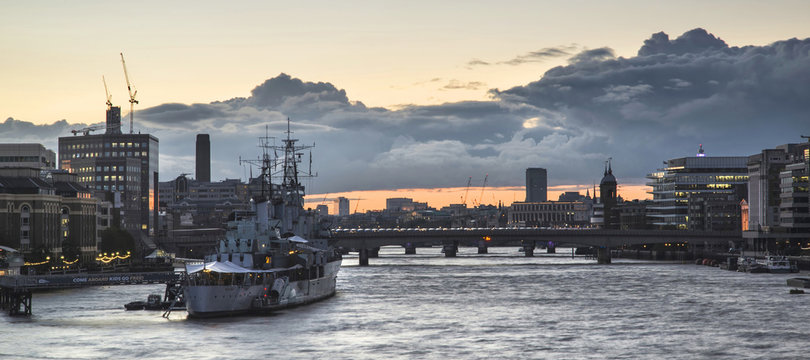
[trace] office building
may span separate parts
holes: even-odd
[[[198,134],[196,138],[196,180],[200,182],[211,182],[210,151],[210,138],[208,134]]]
[[[808,198],[808,174],[810,174],[810,142],[796,144],[786,144],[778,146],[774,149],[765,149],[759,154],[750,156],[748,166],[750,176],[747,205],[743,210],[743,216],[747,215],[748,225],[743,227],[743,237],[746,241],[744,247],[750,249],[790,253],[798,253],[799,249],[810,247],[810,202]]]
[[[543,168],[528,168],[526,171],[526,198],[525,202],[547,202],[547,170]]]
[[[75,131],[73,136],[59,137],[59,168],[78,175],[78,182],[91,190],[117,192],[121,194],[123,209],[126,213],[122,218],[122,228],[132,233],[137,239],[144,235],[153,235],[158,215],[157,209],[158,147],[158,138],[148,134],[121,134],[120,129],[120,113],[116,119],[113,106],[108,112],[107,130],[104,134],[92,135],[93,127]]]
[[[341,216],[348,216],[350,213],[350,206],[349,199],[348,199],[344,197],[339,197],[337,201],[338,203],[338,215]]]
[[[56,163],[56,158],[55,154],[52,150],[46,149],[43,145],[34,143],[6,143],[0,145],[0,168],[7,167],[22,167],[35,168],[44,170],[49,169],[55,169]]]
[[[778,226],[780,222],[781,185],[780,180],[780,174],[786,166],[797,161],[801,156],[801,144],[784,144],[771,149],[764,149],[758,154],[748,156],[748,170],[749,178],[748,193],[746,198],[749,210],[748,217],[748,229],[768,232],[771,227]]]

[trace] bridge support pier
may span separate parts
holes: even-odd
[[[375,248],[368,249],[368,253],[369,253],[368,257],[371,258],[378,258],[379,256],[379,252],[380,248],[379,247],[375,247]]]
[[[369,264],[369,249],[368,249],[363,248],[359,249],[359,266],[368,266]]]
[[[597,264],[610,264],[611,262],[611,253],[610,248],[604,247],[606,248],[598,248],[597,251]]]
[[[523,240],[522,245],[523,250],[525,258],[526,257],[532,257],[534,256],[535,242],[533,241],[529,241]]]
[[[556,252],[556,244],[553,243],[555,242],[549,241],[547,245],[547,254],[555,254]]]
[[[443,244],[443,251],[445,255],[445,257],[456,257],[458,250],[458,242],[456,241],[455,241]]]
[[[478,254],[487,254],[488,252],[488,248],[485,241],[483,240],[479,240],[478,245]]]
[[[405,248],[405,254],[408,255],[412,255],[416,254],[416,247],[409,243],[404,246]]]
[[[32,312],[32,294],[30,290],[25,290],[11,289],[7,288],[0,291],[0,307],[4,309],[9,309],[9,316],[30,316]]]

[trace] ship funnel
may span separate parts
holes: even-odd
[[[259,227],[258,231],[265,231],[268,227],[268,222],[269,216],[268,209],[269,201],[263,197],[256,198],[255,204],[257,221]]]

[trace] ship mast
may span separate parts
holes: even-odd
[[[284,203],[289,206],[302,207],[305,190],[299,179],[313,177],[310,164],[310,171],[303,171],[299,165],[302,160],[306,150],[310,150],[310,163],[311,161],[311,150],[315,145],[295,145],[300,140],[292,138],[291,123],[288,117],[287,122],[286,136],[282,141],[282,146],[270,144],[270,139],[276,139],[266,135],[260,138],[260,148],[262,148],[262,158],[253,160],[240,159],[240,165],[247,163],[261,168],[262,196],[267,196],[275,203]],[[280,192],[275,192],[273,188],[273,180],[278,181]],[[272,149],[274,156],[269,155]]]

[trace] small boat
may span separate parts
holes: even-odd
[[[767,268],[757,262],[755,258],[751,257],[740,256],[737,263],[738,265],[737,272],[747,272],[758,273],[767,272]]]
[[[124,305],[126,310],[142,310],[145,308],[146,302],[144,301],[134,301]]]
[[[789,273],[792,271],[791,266],[789,259],[785,256],[767,256],[765,265],[771,273]]]
[[[127,310],[161,310],[167,308],[165,307],[160,294],[152,294],[148,296],[147,301],[135,301],[128,303],[124,305]]]
[[[787,286],[789,286],[795,288],[810,288],[810,278],[789,278],[791,279],[787,279]]]

